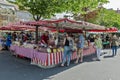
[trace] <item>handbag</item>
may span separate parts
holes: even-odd
[[[70,40],[69,43],[70,51],[75,51],[74,47],[73,43],[74,44],[73,40]]]
[[[115,41],[115,45],[118,46],[119,46],[119,45],[118,41]]]

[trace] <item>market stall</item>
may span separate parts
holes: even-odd
[[[112,33],[117,33],[118,31],[119,30],[115,27],[110,27],[112,28],[107,28],[104,30],[89,30],[88,32],[91,34],[101,34],[102,35],[101,39],[102,38],[103,49],[107,49],[110,48],[110,38]]]
[[[22,46],[19,42],[15,42],[11,45],[10,50],[14,52],[14,55],[19,55],[23,57],[26,57],[31,59],[31,64],[37,65],[43,68],[48,68],[53,67],[61,63],[62,62],[63,48],[61,45],[58,47],[52,46],[54,45],[50,43],[51,45],[47,47],[40,46],[42,45],[40,44],[26,44],[26,43],[23,45]],[[94,29],[98,30],[100,29],[104,30],[105,28],[102,26],[95,25],[87,22],[77,22],[72,20],[66,19],[61,19],[59,20],[46,20],[41,22],[37,21],[39,22],[21,22],[21,25],[26,25],[33,26],[38,25],[42,26],[38,29],[43,29],[41,28],[46,27],[48,31],[49,30],[51,31],[50,33],[58,31],[57,32],[57,33],[60,32],[65,33],[63,32],[74,33],[78,33],[82,32],[83,27],[86,31]],[[84,48],[83,55],[85,56],[90,55],[94,53],[95,53],[95,49],[94,46],[89,43],[88,45],[87,43],[87,47]],[[71,59],[72,60],[76,59],[77,55],[75,50],[72,54]],[[63,33],[61,38],[63,38],[64,34]],[[63,42],[62,39],[61,42]],[[51,40],[53,39],[49,39]],[[53,41],[49,41],[51,42]]]

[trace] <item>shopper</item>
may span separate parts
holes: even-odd
[[[116,56],[117,52],[117,49],[119,45],[117,36],[116,35],[112,35],[114,36],[111,38],[111,44],[112,52],[112,56]]]
[[[6,41],[6,46],[9,51],[10,46],[12,42],[11,38],[12,40],[11,33],[8,33],[8,35]]]
[[[83,33],[82,32],[79,36],[78,42],[77,45],[77,58],[75,63],[78,63],[80,58],[80,62],[83,62],[83,51],[85,38]]]
[[[95,44],[96,49],[97,59],[95,60],[100,61],[100,57],[102,48],[102,41],[100,37],[100,35],[96,35]]]
[[[71,48],[73,45],[73,41],[71,44],[72,39],[67,33],[65,34],[64,43],[63,41],[64,48],[63,61],[61,65],[61,66],[65,66],[64,65],[66,61],[66,57],[67,59],[67,66],[71,65],[70,64],[71,55],[72,53]]]

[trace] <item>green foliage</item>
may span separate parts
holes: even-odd
[[[98,13],[98,15],[95,15],[95,17],[91,19],[88,20],[89,22],[101,25],[108,27],[115,27],[120,28],[120,13],[115,12],[117,11],[112,10],[108,10],[103,8],[104,9],[101,9]]]
[[[6,0],[9,1],[11,3],[18,5],[19,9],[22,10],[26,10],[30,12],[33,16],[33,17],[36,21],[42,18],[49,18],[55,14],[56,13],[69,12],[78,14],[79,13],[85,14],[87,11],[96,9],[100,4],[106,3],[109,1],[107,0],[13,0],[15,1],[11,0]]]

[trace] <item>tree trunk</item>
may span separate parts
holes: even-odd
[[[57,22],[56,25],[57,32],[59,32],[59,27]]]
[[[38,31],[39,25],[36,25],[35,38],[35,43],[38,44]],[[41,17],[40,15],[35,15],[37,16],[33,15],[33,17],[35,21],[39,21]]]
[[[36,32],[35,36],[36,40],[35,38],[35,43],[38,44],[38,30],[39,26],[37,24],[36,26]]]

